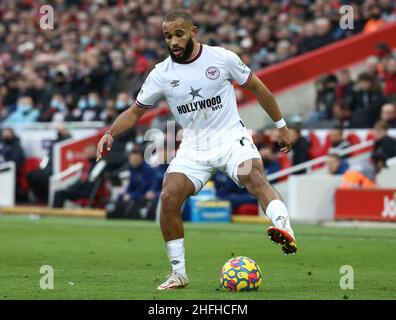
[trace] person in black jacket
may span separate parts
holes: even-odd
[[[55,192],[54,199],[53,208],[61,208],[64,206],[64,202],[67,200],[88,199],[91,195],[91,193],[99,176],[96,177],[96,180],[91,179],[91,173],[95,167],[100,164],[96,164],[96,152],[95,145],[91,144],[86,146],[84,151],[86,155],[87,162],[83,168],[81,177],[78,181],[67,188],[66,189]]]
[[[13,161],[16,165],[16,168],[19,169],[23,166],[25,159],[24,152],[20,144],[20,140],[14,133],[13,129],[9,128],[3,128],[1,133],[0,148],[0,163],[9,161]]]
[[[371,75],[366,73],[363,73],[358,76],[357,83],[357,89],[354,93],[353,100],[351,105],[352,109],[352,127],[357,128],[369,128],[373,127],[375,121],[379,118],[380,114],[381,107],[384,103],[385,100],[379,85]]]
[[[375,123],[374,127],[374,131],[373,131],[375,139],[374,149],[373,153],[380,153],[384,154],[387,159],[391,158],[396,156],[396,139],[390,137],[387,133],[389,127],[386,121],[382,120],[380,120]]]
[[[27,175],[29,186],[34,198],[34,202],[44,203],[48,203],[48,199],[49,181],[50,177],[53,173],[53,151],[54,145],[58,142],[65,140],[71,137],[69,131],[62,125],[57,128],[57,138],[52,143],[48,152],[48,154],[43,157],[40,163],[40,167],[36,170],[29,172]]]
[[[24,151],[20,143],[20,139],[14,133],[13,129],[9,128],[3,128],[1,132],[0,145],[0,164],[6,162],[11,161],[15,163],[16,169],[16,201],[26,201],[26,195],[20,192],[21,189],[19,185],[18,174],[25,162],[25,158]]]
[[[309,143],[306,138],[301,135],[301,130],[299,126],[295,125],[293,125],[289,126],[290,131],[291,130],[293,143],[291,152],[292,162],[293,166],[307,161],[309,160]],[[296,174],[301,174],[306,172],[306,170],[301,170],[295,173]]]

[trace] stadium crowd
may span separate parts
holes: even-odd
[[[48,122],[64,123],[71,121],[100,121],[108,125],[133,102],[144,80],[153,66],[168,55],[161,29],[162,18],[169,10],[183,6],[189,8],[198,27],[198,37],[201,42],[225,47],[234,51],[254,70],[269,66],[361,32],[370,32],[396,19],[396,10],[393,0],[358,0],[354,1],[332,0],[220,0],[215,2],[207,0],[162,1],[158,0],[104,0],[8,1],[0,1],[0,123],[3,128],[0,143],[0,161],[16,161],[18,170],[23,166],[24,156],[19,139],[10,128],[15,123]],[[273,141],[273,131],[265,129],[255,132],[253,137],[262,157],[266,173],[270,174],[290,165],[295,165],[331,151],[328,167],[331,174],[343,174],[348,168],[347,159],[338,156],[336,150],[350,145],[342,131],[349,128],[382,128],[386,135],[375,137],[377,142],[387,136],[385,145],[393,145],[386,133],[387,127],[396,128],[396,58],[385,44],[379,44],[377,56],[368,58],[364,71],[354,79],[347,70],[325,76],[317,82],[316,110],[306,119],[290,126],[293,134],[293,151],[285,159]],[[120,200],[141,199],[156,199],[160,185],[158,179],[166,168],[158,166],[153,168],[138,157],[144,148],[143,134],[147,128],[138,127],[116,141],[108,158],[108,171],[113,174],[126,169],[137,178],[130,181],[145,181],[144,188],[131,182]],[[46,163],[28,177],[30,184],[41,187],[32,188],[33,197],[27,197],[27,192],[17,195],[20,201],[47,201],[48,179],[51,172],[51,149]],[[254,200],[245,191],[238,188],[224,175],[219,174],[214,177],[218,197],[231,201],[234,209],[240,204]],[[323,150],[313,149],[312,140],[300,133],[303,128],[330,128],[329,142]],[[39,6],[50,3],[54,9],[54,30],[39,29]],[[352,5],[354,12],[354,30],[344,30],[339,27],[339,7],[344,4]],[[152,122],[152,127],[165,129],[169,114],[163,113]],[[67,194],[56,197],[56,206],[62,206]],[[59,141],[71,135],[62,128],[59,132]],[[166,101],[160,101],[159,106],[166,106]],[[86,170],[92,170],[93,164]]]
[[[17,1],[0,1],[0,118],[8,122],[57,121],[104,121],[108,123],[133,100],[146,76],[154,64],[166,57],[168,53],[163,40],[161,25],[164,14],[171,9],[183,5],[191,10],[198,28],[198,38],[204,43],[226,47],[238,53],[244,62],[254,70],[283,61],[290,58],[360,32],[369,32],[396,17],[394,3],[389,0],[359,0],[346,2],[354,8],[354,26],[352,30],[343,30],[339,25],[339,7],[345,2],[340,0],[285,0],[279,1],[259,0],[223,0],[214,2],[206,0],[165,1],[153,0],[73,0],[44,1],[21,0]],[[54,29],[41,30],[39,8],[42,4],[51,4],[54,9]],[[392,74],[392,62],[386,67]],[[389,86],[387,93],[394,91],[394,86]]]

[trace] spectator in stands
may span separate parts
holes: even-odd
[[[332,175],[337,175],[344,174],[348,168],[349,166],[347,160],[342,158],[341,156],[336,153],[329,153],[327,159],[327,169],[329,174]]]
[[[335,40],[333,33],[331,24],[329,19],[325,17],[319,17],[314,21],[316,33],[315,42],[315,48],[318,48],[327,45],[331,43]]]
[[[299,51],[300,53],[304,53],[312,50],[317,48],[316,37],[315,28],[315,24],[312,22],[308,22],[302,26],[302,29],[300,35],[301,39],[299,43]]]
[[[99,177],[97,176],[93,177],[91,173],[92,173],[96,165],[96,147],[93,143],[86,146],[84,151],[87,162],[84,166],[81,178],[77,182],[65,189],[55,192],[54,196],[54,200],[53,207],[58,208],[64,207],[64,202],[67,200],[88,199],[90,197],[96,182]]]
[[[129,96],[126,92],[120,92],[117,96],[115,103],[115,107],[117,111],[118,114],[122,113],[124,111],[132,105],[132,102]]]
[[[384,93],[387,98],[394,102],[396,102],[396,58],[389,58],[386,63],[384,73]]]
[[[354,126],[353,123],[351,106],[344,100],[340,99],[335,101],[332,108],[333,115],[333,119],[330,122],[331,126],[333,127],[346,128],[350,128]]]
[[[33,105],[33,100],[31,97],[27,96],[21,96],[17,101],[16,110],[10,114],[6,120],[5,119],[5,123],[29,123],[33,122],[37,120],[39,116],[39,110],[35,109]]]
[[[49,107],[42,110],[39,119],[39,121],[44,121],[63,122],[68,119],[69,111],[66,105],[66,102],[63,96],[59,94],[54,94],[51,100]]]
[[[225,174],[221,172],[217,172],[213,177],[213,180],[215,184],[216,191],[216,195],[220,200],[230,201],[233,212],[242,204],[257,204],[257,200],[253,197],[243,188],[239,188],[234,181],[233,181]]]
[[[336,97],[336,99],[340,99],[345,101],[347,103],[351,103],[351,101],[353,96],[353,92],[354,84],[351,78],[350,73],[348,69],[344,69],[338,73],[337,76]]]
[[[152,182],[148,190],[145,194],[144,199],[157,202],[159,198],[162,187],[164,176],[169,165],[166,158],[167,148],[161,150],[157,150],[155,155],[156,159],[155,163],[153,163],[152,167],[153,171]]]
[[[379,0],[378,3],[380,7],[383,17],[384,15],[387,19],[388,18],[394,13],[395,9],[395,5],[393,1],[389,0]]]
[[[12,128],[6,128],[8,127],[2,129],[1,133],[0,142],[0,163],[6,162],[10,161],[15,163],[16,171],[16,188],[15,193],[16,197],[16,201],[26,201],[27,195],[21,190],[20,185],[20,173],[25,161],[25,155],[22,146],[21,146],[19,137],[17,137]]]
[[[290,125],[289,128],[291,132],[292,136],[292,140],[293,144],[291,152],[292,166],[305,162],[309,160],[309,144],[306,138],[301,135],[301,128],[297,125]],[[306,170],[301,170],[295,173],[296,174],[301,174],[306,172]]]
[[[65,126],[61,124],[57,129],[57,137],[52,143],[47,154],[41,159],[39,169],[33,171],[28,173],[27,177],[29,188],[32,193],[33,197],[33,201],[37,203],[48,203],[49,180],[53,172],[53,151],[54,145],[58,142],[71,138],[71,134]]]
[[[331,153],[335,153],[343,149],[350,147],[350,143],[343,137],[344,133],[342,127],[334,127],[329,130],[329,137],[331,145],[329,152]]]
[[[103,106],[102,106],[99,94],[95,92],[90,92],[87,97],[81,96],[78,102],[78,107],[73,112],[73,116],[75,121],[100,121],[100,115],[103,110]]]
[[[375,143],[374,146],[374,153],[381,153],[385,155],[387,159],[391,158],[396,156],[396,139],[390,137],[387,133],[389,127],[386,121],[380,120],[375,123],[373,132],[374,136]]]
[[[109,125],[112,124],[118,115],[119,114],[117,110],[114,105],[114,100],[110,99],[108,101],[107,99],[105,110],[102,111],[99,116],[100,120],[104,122],[105,125]]]
[[[379,118],[380,113],[380,109],[385,100],[384,99],[381,88],[372,76],[366,73],[361,73],[358,77],[356,86],[351,107],[353,112],[352,119],[353,127],[358,128],[371,128],[376,120]]]
[[[23,95],[31,96],[37,109],[49,106],[51,98],[55,94],[62,95],[70,107],[70,98],[77,103],[82,96],[87,109],[89,92],[98,92],[101,112],[109,99],[115,100],[118,93],[128,91],[134,98],[148,72],[158,61],[163,59],[168,53],[162,42],[161,22],[165,13],[180,5],[182,1],[114,1],[101,1],[59,0],[52,3],[57,16],[58,27],[48,33],[37,33],[37,2],[24,0],[23,11],[17,1],[0,1],[0,65],[4,66],[0,71],[0,91],[4,91],[4,98],[0,92],[0,106],[4,105],[8,114],[14,112],[16,100]],[[329,1],[222,1],[214,3],[210,0],[184,1],[184,6],[193,12],[200,10],[201,14],[196,15],[196,22],[208,37],[202,41],[214,45],[220,45],[236,51],[246,63],[250,61],[253,70],[326,45],[337,39],[360,32],[362,20],[377,19],[378,10],[364,8],[372,4],[372,0],[350,2],[354,10],[354,28],[334,35],[339,17],[338,7],[345,2]],[[381,0],[379,4],[382,10],[384,23],[395,18],[394,6],[387,0]],[[81,118],[81,109],[73,110],[72,119],[78,121],[97,120],[95,112]],[[296,51],[295,43],[300,47]],[[368,11],[368,16],[361,17]]]
[[[130,153],[128,158],[130,175],[129,182],[128,186],[126,190],[121,196],[121,200],[125,202],[143,200],[146,194],[149,190],[152,185],[153,170],[144,160],[143,154],[142,150],[138,148],[134,148]]]
[[[280,170],[280,166],[276,159],[272,146],[272,145],[268,144],[264,144],[259,148],[259,152],[261,156],[263,162],[265,174],[268,176],[269,175]]]
[[[381,107],[381,111],[380,120],[386,121],[386,124],[387,122],[389,128],[396,128],[396,107],[394,104],[390,103],[386,103]]]
[[[11,161],[15,163],[17,170],[21,168],[24,164],[25,158],[24,152],[22,146],[21,146],[19,137],[17,137],[12,128],[4,127],[1,132],[0,149],[0,163]]]
[[[368,33],[376,31],[384,25],[385,23],[381,16],[381,9],[380,7],[377,3],[373,2],[375,3],[369,3],[365,6],[366,8],[367,9],[362,12],[367,12],[368,21],[366,23],[364,27],[364,33]]]
[[[364,64],[364,67],[365,73],[369,74],[373,79],[377,82],[381,81],[381,77],[379,72],[380,68],[380,61],[378,57],[376,56],[371,56],[367,58]]]
[[[360,164],[352,167],[343,174],[342,181],[340,188],[372,188],[376,186],[376,177],[378,173],[380,173],[383,168],[386,168],[386,157],[383,153],[379,152],[374,152],[370,158],[370,159],[364,161]]]
[[[335,75],[331,74],[320,80],[319,79],[318,85],[316,101],[316,107],[317,115],[311,120],[314,121],[328,120],[332,119],[332,109],[333,105],[336,100],[336,90],[338,83],[337,77]]]

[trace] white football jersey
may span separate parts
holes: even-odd
[[[230,137],[231,131],[245,130],[244,126],[238,113],[236,98],[232,83],[233,79],[242,86],[247,85],[251,78],[252,72],[235,53],[220,47],[214,47],[201,44],[199,51],[194,58],[184,63],[176,63],[169,57],[155,66],[148,76],[137,97],[136,104],[141,107],[150,108],[160,99],[165,98],[175,119],[184,128],[182,145],[197,149],[204,149],[209,148],[215,144],[221,144],[224,138]]]

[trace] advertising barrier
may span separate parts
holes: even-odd
[[[365,220],[388,221],[396,221],[396,189],[337,189],[335,195],[335,220]]]

